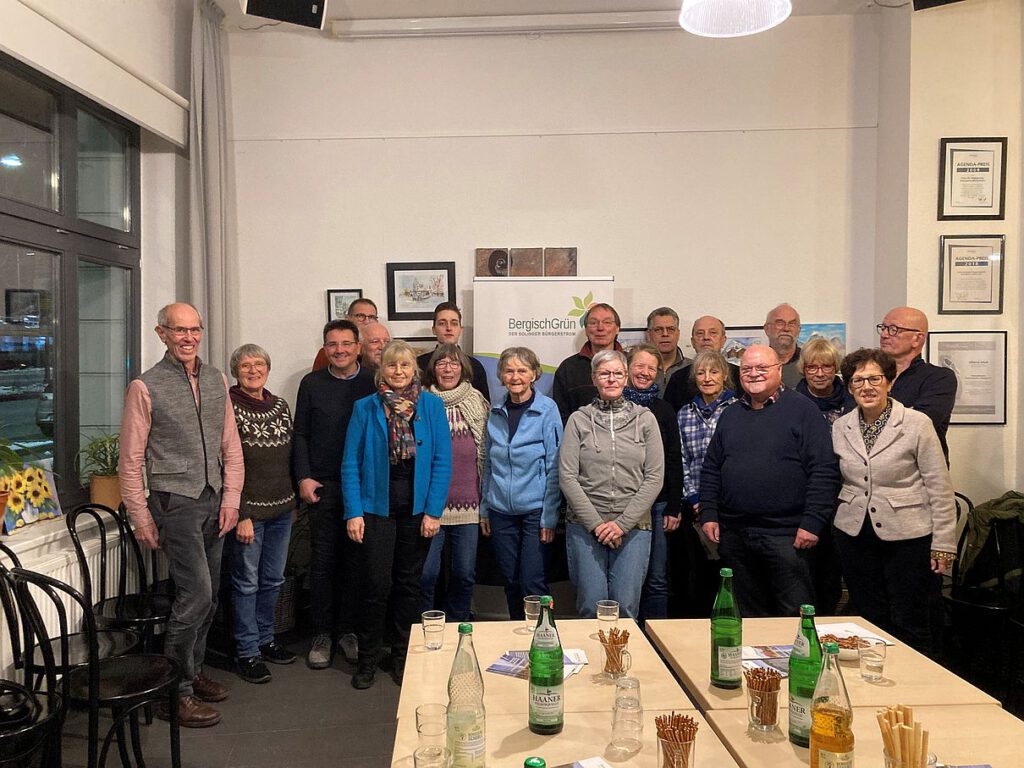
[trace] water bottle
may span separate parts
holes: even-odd
[[[472,641],[472,623],[461,623],[458,628],[459,641],[448,683],[449,704],[447,717],[449,750],[452,756],[452,768],[484,768],[486,744],[485,737],[485,709],[483,699],[484,689],[482,676]]]
[[[800,609],[801,614],[800,623],[789,662],[789,740],[796,745],[804,747],[809,746],[811,723],[811,704],[815,687],[822,667],[822,655],[814,618],[815,610],[813,606],[804,604]]]
[[[742,621],[733,596],[732,587],[732,568],[722,568],[720,572],[721,584],[713,606],[711,620],[711,684],[717,688],[734,689],[741,687],[742,673]]]
[[[553,615],[551,596],[542,596],[541,601],[541,612],[534,632],[530,650],[528,723],[530,731],[542,735],[553,735],[562,731],[564,723],[564,671],[563,652]]]

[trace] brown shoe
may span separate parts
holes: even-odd
[[[212,726],[218,724],[222,718],[220,712],[199,700],[194,696],[183,696],[179,701],[178,719],[181,727],[199,728]],[[167,704],[163,704],[157,710],[157,717],[163,720],[170,720]]]
[[[228,696],[228,689],[222,684],[206,677],[202,675],[197,675],[193,682],[193,695],[198,699],[204,702],[214,703],[224,701]]]

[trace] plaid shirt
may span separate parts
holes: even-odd
[[[786,386],[784,384],[780,384],[779,388],[768,398],[764,402],[763,407],[767,407],[774,404],[779,398],[782,392],[786,390]],[[744,392],[740,398],[740,402],[749,409],[753,408],[751,397],[747,392]]]
[[[732,390],[725,389],[711,404],[705,404],[701,395],[696,395],[693,400],[679,411],[678,420],[681,441],[684,481],[683,486],[684,494],[692,505],[698,502],[700,474],[705,454],[721,415],[728,406],[738,401]]]

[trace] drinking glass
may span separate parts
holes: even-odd
[[[613,710],[611,747],[621,752],[634,752],[640,750],[643,730],[643,711],[640,692],[640,683],[637,678],[622,677],[617,680]]]
[[[617,621],[619,617],[619,603],[614,600],[599,600],[596,604],[596,614],[599,624],[599,628],[604,630],[607,636],[611,629],[617,627]]]
[[[748,721],[751,728],[761,731],[773,731],[778,723],[778,706],[779,690],[769,691],[760,691],[752,689],[747,685],[748,701]]]
[[[883,751],[884,768],[916,768],[916,766],[911,766],[908,762],[891,756]],[[934,768],[938,765],[937,756],[928,752],[926,759],[926,764],[927,768]]]
[[[858,648],[859,664],[861,677],[868,682],[877,682],[882,680],[886,654],[886,643],[879,638],[864,637],[859,640]]]
[[[418,748],[435,747],[443,747],[447,745],[447,723],[430,721],[417,726],[417,740]]]
[[[541,597],[537,595],[530,595],[525,597],[523,602],[524,606],[525,620],[526,627],[530,632],[534,631],[541,612],[541,607],[540,603]]]
[[[603,669],[602,674],[607,678],[614,679],[618,679],[625,676],[629,671],[631,667],[631,655],[627,649],[622,645],[615,646],[608,644],[602,644],[603,660]]]
[[[656,764],[659,768],[690,768],[695,765],[694,759],[695,749],[695,740],[683,741],[666,740],[658,736],[658,756]]]
[[[449,750],[443,746],[427,746],[417,748],[413,755],[414,768],[450,768],[451,764],[451,755]]]
[[[443,646],[445,623],[445,615],[443,611],[436,610],[422,612],[421,619],[424,638],[424,645],[427,651],[440,650]]]
[[[417,731],[424,725],[430,723],[437,723],[446,724],[447,720],[447,705],[439,703],[428,703],[416,707],[415,712],[415,719]]]

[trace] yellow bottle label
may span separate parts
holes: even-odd
[[[854,764],[854,752],[844,752],[836,753],[823,750],[819,750],[818,768],[853,768]]]

